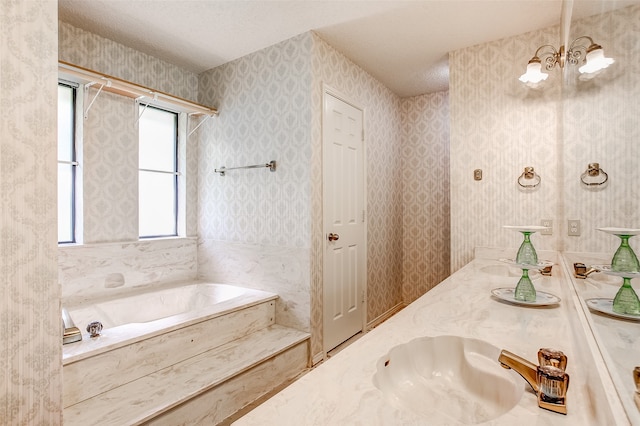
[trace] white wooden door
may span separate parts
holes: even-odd
[[[339,99],[326,90],[323,99],[323,222],[324,240],[323,281],[324,295],[323,299],[324,351],[329,351],[362,330],[365,322],[366,254],[365,193],[363,111]]]

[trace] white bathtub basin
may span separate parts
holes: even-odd
[[[511,410],[519,401],[524,391],[524,381],[513,371],[501,368],[498,362],[500,349],[484,341],[456,336],[439,336],[419,338],[393,348],[377,362],[377,370],[373,378],[375,386],[383,392],[391,403],[400,408],[410,410],[424,417],[428,424],[449,424],[453,423],[474,424],[492,420]]]

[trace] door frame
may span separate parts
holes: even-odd
[[[324,175],[325,171],[324,156],[325,133],[324,135],[325,96],[329,95],[361,111],[362,111],[362,123],[363,135],[362,139],[363,183],[364,189],[363,200],[364,214],[363,241],[365,249],[365,253],[363,261],[363,275],[361,333],[366,333],[368,298],[368,197],[367,162],[366,113],[366,109],[350,99],[349,97],[325,83],[322,84],[321,111],[321,145],[322,151],[321,160],[322,164],[321,171],[321,178],[322,186],[324,186]],[[322,339],[323,355],[326,360],[328,350],[334,349],[326,347],[324,323],[324,292],[325,288],[324,283],[324,258],[328,243],[325,237],[324,210],[324,189],[322,189],[322,205],[323,209],[321,218],[322,226],[322,258],[321,265],[322,287]]]

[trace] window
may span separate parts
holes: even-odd
[[[78,164],[76,160],[75,133],[76,87],[65,83],[59,83],[58,88],[58,243],[75,243],[75,191],[76,169]]]
[[[177,151],[178,129],[178,114],[150,106],[141,105],[139,111],[142,115],[139,122],[139,238],[177,236],[177,212],[178,206],[177,199],[178,173]]]

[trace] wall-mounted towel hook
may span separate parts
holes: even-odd
[[[599,163],[589,163],[586,171],[580,177],[581,181],[584,185],[591,186],[600,186],[604,184],[608,181],[608,175],[605,171],[600,168]]]
[[[523,188],[530,189],[537,187],[541,182],[541,178],[535,171],[533,167],[525,167],[523,172],[517,180],[518,184]]]

